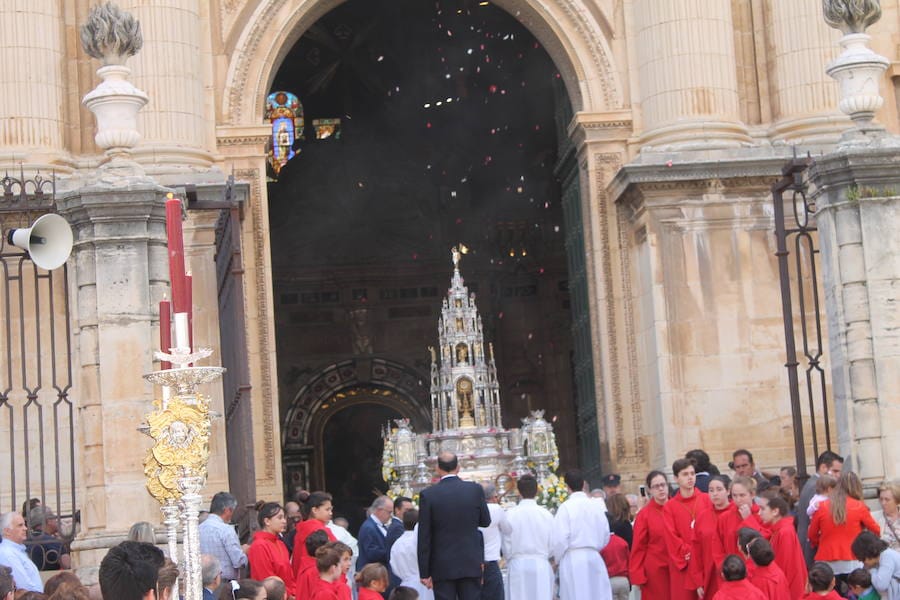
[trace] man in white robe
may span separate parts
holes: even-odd
[[[554,523],[554,518],[548,510],[538,505],[534,499],[537,493],[537,481],[533,475],[527,474],[518,478],[517,487],[522,499],[517,506],[509,510],[506,516],[510,532],[503,535],[503,555],[507,558],[508,572],[508,598],[512,600],[554,600],[554,577],[550,560]]]
[[[420,600],[434,600],[434,594],[432,590],[425,587],[421,582],[418,564],[418,555],[417,551],[418,535],[416,528],[418,517],[418,509],[410,508],[405,511],[402,517],[404,532],[392,545],[390,553],[390,566],[395,575],[401,579],[400,585],[412,588],[418,592]]]
[[[598,552],[607,545],[610,535],[609,525],[603,505],[592,499],[584,492],[585,484],[581,471],[573,470],[565,473],[565,481],[570,491],[570,497],[558,508],[554,519],[553,556],[559,564],[560,600],[612,600],[612,593],[608,572]]]

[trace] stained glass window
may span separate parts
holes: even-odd
[[[276,175],[287,162],[300,150],[294,150],[294,142],[298,139],[303,139],[304,123],[303,107],[298,98],[293,94],[283,91],[277,91],[267,96],[265,116],[270,122],[272,134],[271,147],[269,154],[269,162]]]
[[[340,139],[341,133],[341,120],[338,118],[332,118],[328,119],[312,119],[312,125],[315,131],[317,141],[318,140],[332,139],[336,140]]]

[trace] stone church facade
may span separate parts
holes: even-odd
[[[823,21],[820,0],[496,0],[494,4],[522,22],[547,49],[563,80],[574,113],[565,132],[571,143],[567,176],[582,218],[580,273],[569,273],[587,293],[578,329],[588,350],[576,366],[575,381],[592,405],[579,405],[577,427],[595,472],[619,472],[634,485],[649,469],[667,466],[689,448],[704,447],[721,467],[740,446],[754,451],[758,465],[769,470],[795,462],[770,188],[795,152],[815,157],[835,151],[842,133],[854,126],[838,109],[839,89],[824,67],[839,54],[839,33]],[[129,61],[131,81],[151,98],[137,120],[143,139],[133,155],[156,183],[97,189],[88,175],[104,158],[94,141],[94,116],[80,103],[96,84],[97,61],[88,57],[77,42],[90,3],[25,0],[4,3],[0,12],[9,32],[0,41],[0,168],[29,173],[55,171],[59,209],[76,230],[76,249],[69,267],[75,477],[69,483],[81,510],[82,533],[76,543],[81,566],[91,565],[135,520],[159,521],[158,507],[144,491],[141,461],[148,445],[136,432],[154,391],[140,378],[152,368],[159,319],[154,307],[167,291],[162,202],[166,191],[184,188],[196,199],[187,207],[186,248],[194,278],[195,338],[221,356],[236,351],[246,371],[228,392],[212,392],[216,409],[226,417],[215,422],[208,492],[243,485],[246,498],[282,498],[286,483],[282,464],[283,412],[280,409],[265,160],[271,127],[262,120],[266,95],[286,53],[314,22],[340,4],[336,0],[123,0],[119,5],[140,20],[145,47]],[[900,473],[885,449],[897,448],[898,338],[887,338],[878,356],[867,358],[878,370],[865,403],[849,392],[859,359],[827,358],[834,449],[851,456],[868,486]],[[872,48],[892,63],[880,83],[885,102],[875,119],[891,132],[898,132],[899,1],[883,1],[881,19],[868,30]],[[236,203],[228,234],[237,242],[227,248],[238,265],[222,263],[221,199],[229,192]],[[238,295],[223,303],[221,267],[239,272]],[[846,324],[829,313],[829,335],[837,339]],[[898,246],[886,243],[882,261],[897,265]],[[226,432],[226,419],[242,419],[240,431]],[[243,483],[233,481],[235,470],[250,475]],[[222,318],[239,326],[223,330]],[[839,287],[825,289],[830,302]],[[13,498],[0,496],[5,511]]]

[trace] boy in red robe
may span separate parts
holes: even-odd
[[[678,459],[673,464],[673,472],[676,476],[679,491],[663,506],[669,562],[670,588],[669,600],[697,600],[704,592],[710,563],[713,561],[712,548],[705,548],[701,536],[696,529],[705,529],[713,519],[712,504],[707,495],[695,488],[696,475],[693,462],[689,459]]]
[[[775,561],[787,577],[791,598],[799,598],[804,594],[807,577],[807,569],[801,546],[794,527],[792,517],[786,516],[789,510],[788,503],[775,492],[765,492],[759,501],[761,519],[771,532],[769,540],[775,555]]]
[[[328,536],[324,531],[319,530],[313,532],[306,537],[305,544],[308,555],[300,556],[299,567],[295,582],[296,586],[294,594],[298,600],[303,600],[310,597],[317,586],[320,578],[317,568],[315,555],[317,550],[328,543]]]
[[[339,592],[337,587],[340,583],[341,568],[340,565],[341,557],[337,550],[326,545],[319,548],[316,552],[316,564],[319,577],[312,595],[308,597],[311,600],[340,600]],[[302,600],[299,596],[297,600]]]
[[[842,600],[841,596],[834,590],[835,584],[835,578],[832,568],[826,562],[816,562],[810,569],[808,575],[809,591],[806,595],[802,596],[802,600]]]
[[[341,574],[335,584],[338,594],[340,600],[351,600],[352,596],[350,585],[347,578],[347,574],[350,570],[353,553],[351,548],[347,545],[341,542],[330,542],[328,545],[337,551],[341,558],[340,562]]]
[[[738,545],[747,563],[748,569],[748,580],[756,587],[762,591],[768,600],[797,600],[796,596],[791,595],[785,574],[775,562],[775,554],[770,543],[761,536],[759,532],[751,528],[740,528],[738,535]]]
[[[729,555],[724,559],[721,573],[722,579],[719,585],[719,591],[713,596],[711,600],[767,600],[764,594],[746,579],[746,567],[743,559],[736,555]]]

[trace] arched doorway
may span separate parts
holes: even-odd
[[[322,434],[322,459],[325,478],[325,489],[330,490],[334,498],[334,515],[348,518],[352,532],[356,530],[365,518],[365,509],[379,492],[386,492],[387,488],[381,476],[382,428],[402,415],[392,407],[384,404],[378,390],[354,388],[347,392],[360,394],[360,402],[338,410],[325,421]]]

